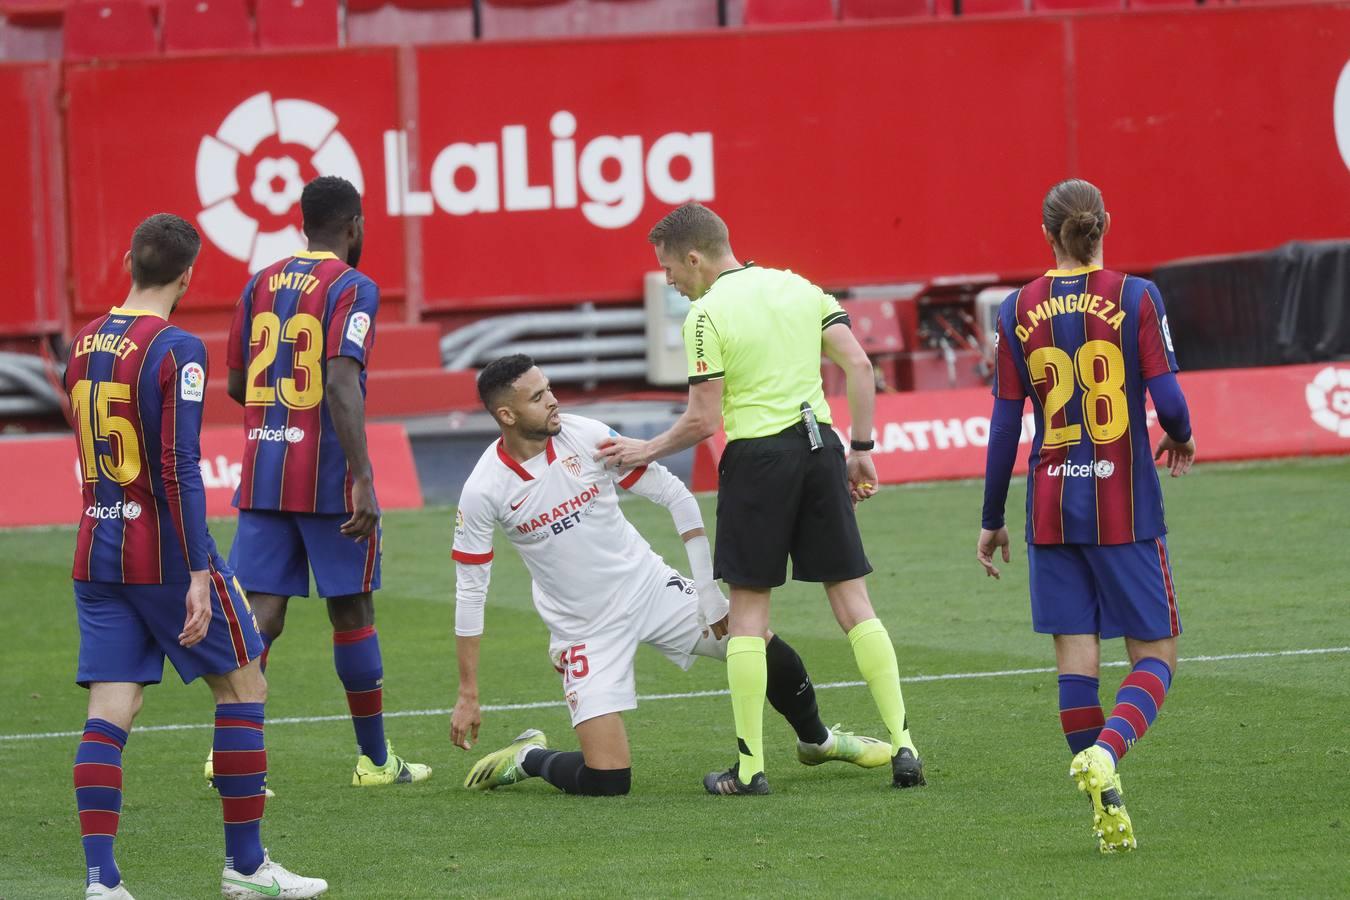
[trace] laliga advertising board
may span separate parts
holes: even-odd
[[[66,68],[68,157],[70,161],[71,255],[76,281],[76,317],[99,314],[126,295],[121,259],[134,226],[150,212],[172,211],[194,222],[203,236],[203,249],[184,310],[232,307],[252,272],[305,245],[300,229],[299,196],[304,183],[322,174],[342,175],[366,195],[367,231],[374,235],[361,266],[387,293],[402,294],[405,274],[403,228],[371,195],[381,184],[382,133],[398,126],[396,55],[388,50],[364,49],[329,53],[145,60]],[[333,72],[358,72],[360,77],[332,78]]]

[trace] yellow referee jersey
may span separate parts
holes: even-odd
[[[832,422],[821,382],[822,330],[832,324],[848,322],[848,317],[836,299],[802,277],[788,271],[747,265],[721,273],[709,290],[693,304],[683,326],[690,385],[719,378],[724,380],[722,408],[725,429],[728,441],[774,435],[799,422],[802,401],[810,403],[820,424]]]

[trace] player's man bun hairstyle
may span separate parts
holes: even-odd
[[[360,194],[352,183],[338,176],[326,175],[314,179],[304,186],[301,197],[301,205],[304,232],[310,237],[334,237],[353,219],[362,213]]]
[[[663,247],[667,254],[682,256],[690,250],[696,250],[706,256],[716,256],[729,251],[729,231],[724,221],[709,208],[695,202],[689,202],[671,211],[652,227],[647,238],[653,246]]]
[[[134,284],[141,288],[159,287],[175,281],[195,262],[201,246],[200,236],[194,226],[180,216],[160,212],[147,218],[139,224],[133,233],[131,245],[131,273]]]
[[[516,380],[536,365],[530,356],[523,354],[516,354],[495,359],[481,370],[477,378],[477,387],[480,399],[487,411],[493,413],[503,394],[510,391]]]
[[[1044,226],[1062,250],[1073,259],[1087,265],[1095,256],[1104,232],[1106,215],[1101,192],[1096,186],[1082,179],[1068,179],[1053,186],[1045,196],[1042,213]]]

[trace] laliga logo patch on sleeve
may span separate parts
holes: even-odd
[[[366,336],[369,331],[371,324],[370,316],[363,312],[356,312],[350,317],[346,334],[347,340],[359,345],[363,345]]]
[[[1161,327],[1166,347],[1169,352],[1175,353],[1174,347],[1171,335],[1167,316],[1163,316],[1161,323]]]
[[[205,375],[203,367],[195,362],[190,362],[181,369],[180,395],[183,400],[187,401],[202,402],[204,393]]]

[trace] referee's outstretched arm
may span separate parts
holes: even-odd
[[[616,468],[625,469],[643,465],[693,446],[714,435],[722,423],[722,405],[723,381],[719,378],[690,385],[688,406],[685,411],[669,429],[656,437],[646,441],[622,436],[612,438],[602,443],[594,458]],[[871,407],[873,395],[869,395],[867,415],[869,434],[872,414]],[[850,376],[850,403],[852,408],[852,380]]]

